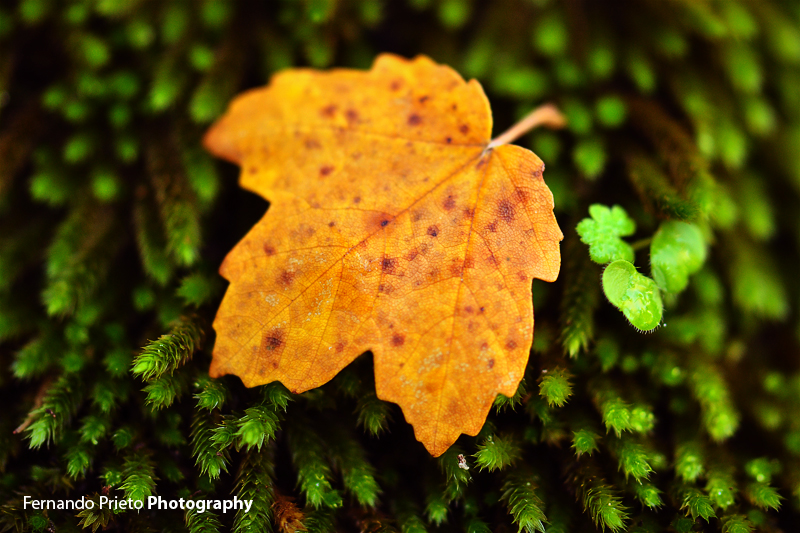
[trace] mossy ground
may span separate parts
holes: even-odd
[[[0,5],[0,403],[0,530],[67,531],[87,527],[113,530],[268,531],[517,531],[795,531],[800,529],[800,282],[796,276],[800,243],[800,4],[773,0],[575,1],[543,0],[332,0],[276,1],[11,0]],[[537,331],[526,379],[514,398],[500,398],[479,436],[463,438],[439,460],[427,455],[396,408],[375,398],[370,357],[364,355],[323,388],[295,397],[276,385],[246,390],[236,378],[208,379],[213,332],[209,326],[225,285],[215,272],[225,254],[263,213],[267,204],[236,187],[236,168],[212,160],[199,146],[200,137],[235,93],[266,82],[272,72],[291,66],[366,68],[384,50],[410,56],[422,53],[480,80],[493,104],[497,133],[542,102],[555,101],[570,121],[565,131],[537,131],[518,141],[542,157],[565,239],[560,281],[533,284]],[[638,228],[630,239],[637,271],[650,277],[650,242],[665,220],[690,222],[708,250],[701,267],[681,270],[680,283],[661,287],[662,326],[642,335],[603,297],[600,268],[574,230],[595,204],[623,206]],[[37,511],[23,508],[23,498],[139,498],[157,494],[166,498],[245,498],[255,500],[251,513]],[[672,257],[659,256],[659,277],[670,281]]]

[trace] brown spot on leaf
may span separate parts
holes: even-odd
[[[414,260],[419,254],[418,250],[416,249],[412,249],[406,254],[405,259],[410,262]]]
[[[359,119],[359,115],[357,111],[351,108],[345,112],[345,116],[347,120],[351,124],[355,122]]]
[[[459,130],[462,134],[466,135],[469,131],[469,126],[465,124],[463,124],[459,126]]]
[[[469,314],[470,314],[474,313],[474,309],[472,306],[468,305],[466,307],[465,305],[464,311]]]
[[[344,342],[338,342],[334,345],[334,349],[336,353],[341,353],[344,349],[346,345],[346,343]]]
[[[508,350],[514,350],[516,347],[517,349],[517,344],[515,340],[511,339],[506,342],[505,347]]]
[[[494,367],[495,361],[494,359],[489,359],[489,361],[487,363],[487,367],[488,369],[492,369]]]
[[[471,220],[474,216],[474,209],[466,208],[463,211],[463,215],[464,219]]]
[[[395,347],[398,347],[403,345],[405,341],[405,336],[396,333],[392,336],[391,341],[391,345]]]
[[[497,207],[496,212],[499,218],[503,219],[507,223],[512,223],[515,217],[515,211],[514,207],[508,199],[504,199],[499,202]]]
[[[305,140],[304,144],[307,149],[317,149],[321,147],[320,143],[315,139],[311,138]]]
[[[397,258],[384,258],[381,263],[381,267],[383,272],[390,274],[394,273],[397,265]]]
[[[497,230],[496,221],[494,221],[487,225],[487,228],[490,232],[495,233]]]
[[[266,351],[273,351],[278,349],[284,345],[284,335],[283,330],[279,329],[273,329],[272,331],[262,337],[262,349]]]
[[[475,268],[475,261],[473,257],[471,256],[467,256],[464,260],[464,268]]]
[[[258,172],[258,168],[254,166],[250,166],[252,167],[249,167],[248,171],[251,175],[253,174],[257,174]]]
[[[424,95],[424,96],[419,97],[418,101],[421,103],[427,102],[426,101],[430,98],[428,95]]]
[[[289,286],[293,283],[296,273],[286,270],[284,270],[279,277],[279,282],[285,287]]]
[[[480,313],[483,313],[485,311],[485,307],[480,307],[479,310]]]
[[[409,115],[407,121],[408,125],[412,126],[416,126],[420,125],[422,121],[422,117],[415,113],[411,113],[413,114]]]
[[[328,227],[332,227],[331,228],[335,226],[335,222],[333,221],[331,221],[328,223]]]
[[[520,188],[516,188],[514,194],[516,200],[520,202],[524,202],[528,200],[529,196],[529,192],[525,190]]]
[[[537,178],[541,178],[542,176],[542,172],[541,170],[537,170],[533,172],[533,177]]]
[[[427,234],[433,237],[437,237],[440,231],[438,225],[431,225],[433,226],[429,226],[427,230]]]
[[[451,263],[449,267],[448,268],[450,273],[455,277],[459,277],[461,276],[463,271],[463,267],[460,261],[457,263]]]
[[[391,81],[390,88],[390,90],[395,91],[399,90],[401,88],[403,84],[402,80],[398,79]]]
[[[453,195],[448,195],[444,201],[443,204],[443,208],[448,211],[452,210],[455,207],[456,203],[455,199]]]
[[[276,253],[276,249],[271,245],[267,243],[265,243],[263,247],[264,252],[267,256],[271,256],[275,254]]]
[[[359,196],[357,196],[353,198],[353,203],[355,204],[359,204],[361,201],[361,197]]]
[[[332,118],[335,114],[337,107],[335,104],[331,104],[321,109],[320,114],[324,117],[328,118]]]
[[[489,345],[487,342],[483,342],[480,347],[481,352],[482,351],[485,351],[489,349]]]
[[[446,139],[445,139],[447,144],[448,144],[452,143],[452,137],[448,137],[450,136],[446,137]]]
[[[445,416],[449,420],[459,419],[459,416],[461,416],[461,406],[460,402],[454,400],[449,402],[448,402],[445,408]]]
[[[520,271],[517,274],[518,277],[520,281],[525,281],[527,280],[527,276],[524,272]]]
[[[334,168],[335,167],[328,165],[326,165],[321,167],[319,172],[321,176],[327,176],[333,172]]]

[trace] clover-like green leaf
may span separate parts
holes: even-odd
[[[653,277],[660,288],[668,292],[677,293],[685,289],[689,276],[699,270],[705,261],[706,255],[706,245],[700,230],[696,225],[679,221],[667,221],[662,223],[659,229],[654,236],[651,245],[651,264]]]
[[[632,247],[619,237],[632,235],[636,229],[635,223],[621,206],[615,204],[612,208],[599,204],[594,204],[589,207],[590,218],[585,218],[578,224],[576,229],[581,238],[582,242],[588,245],[591,259],[595,262],[603,264],[617,260],[634,261],[634,253]]]
[[[662,315],[662,301],[658,287],[652,279],[639,273],[633,264],[624,260],[617,260],[608,265],[603,273],[602,282],[604,292],[611,303],[620,309],[633,326],[643,331],[651,331],[659,325]]]

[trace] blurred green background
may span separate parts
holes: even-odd
[[[0,531],[76,531],[84,528],[126,531],[489,531],[772,532],[800,530],[800,281],[800,2],[787,0],[163,0],[3,0],[0,4],[0,402]],[[364,355],[323,388],[294,396],[277,384],[245,390],[237,378],[208,379],[213,320],[226,283],[215,272],[226,253],[264,213],[268,203],[236,187],[237,168],[211,159],[199,146],[202,134],[237,92],[267,83],[272,72],[295,66],[368,68],[379,52],[427,56],[481,82],[493,106],[497,134],[538,105],[554,101],[569,119],[565,130],[538,130],[517,141],[543,158],[564,238],[561,276],[556,284],[533,282],[536,334],[525,380],[514,398],[500,398],[478,437],[463,437],[442,458],[432,459],[415,439],[400,410],[375,398],[370,355]],[[23,508],[23,496],[58,498],[230,498],[254,499],[251,513],[40,511]],[[616,260],[614,281],[599,266]],[[461,453],[470,469],[458,467]]]

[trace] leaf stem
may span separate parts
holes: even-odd
[[[566,120],[564,116],[554,104],[549,103],[538,107],[513,126],[490,142],[487,146],[486,150],[510,143],[531,130],[539,126],[546,126],[553,129],[558,129],[566,126]]]

